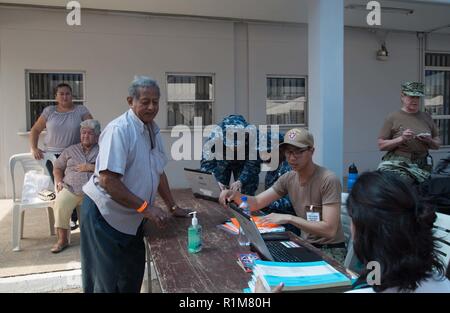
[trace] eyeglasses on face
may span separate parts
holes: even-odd
[[[297,157],[301,156],[304,152],[310,150],[310,147],[306,147],[308,148],[287,149],[284,152],[284,153],[287,159],[290,155]]]

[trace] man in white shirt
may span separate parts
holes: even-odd
[[[167,162],[159,129],[154,121],[159,109],[160,90],[157,82],[147,77],[137,77],[130,86],[127,99],[130,109],[107,125],[100,138],[98,155],[94,174],[83,188],[85,195],[82,206],[81,245],[82,278],[84,292],[140,292],[145,266],[145,249],[143,241],[143,227],[146,218],[161,227],[169,215],[161,208],[154,205],[156,194],[160,194],[173,216],[186,216],[190,211],[178,207],[172,197],[164,168]]]

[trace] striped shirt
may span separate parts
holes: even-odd
[[[90,164],[94,164],[98,154],[99,150],[98,144],[96,144],[86,153],[84,153],[81,143],[70,146],[65,149],[59,157],[54,163],[54,167],[64,171],[64,175],[63,182],[66,188],[71,192],[77,195],[83,195],[82,187],[89,179],[92,176],[93,172],[79,172],[75,169],[78,165],[87,163]]]
[[[90,113],[88,109],[83,105],[75,105],[73,110],[68,112],[60,112],[56,111],[57,105],[46,106],[41,115],[46,119],[46,125],[47,133],[44,142],[46,147],[46,151],[56,154],[60,153],[66,148],[72,145],[80,142],[80,124],[83,120],[83,117]]]

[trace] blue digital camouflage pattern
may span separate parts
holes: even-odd
[[[226,134],[226,130],[230,128],[237,129],[249,129],[252,127],[256,130],[253,126],[248,124],[242,115],[229,115],[223,119],[216,129],[212,131],[207,141],[214,141],[221,138],[224,145],[223,152],[223,160],[214,159],[210,160],[209,149],[203,149],[202,158],[200,166],[202,171],[213,173],[216,179],[221,183],[225,185],[229,185],[232,173],[235,180],[240,180],[242,184],[241,193],[249,195],[254,195],[258,187],[259,179],[259,175],[261,167],[261,161],[257,155],[257,160],[249,160],[249,143],[247,138],[245,143],[246,147],[245,160],[226,160],[226,149],[225,145],[231,147],[236,147],[243,144],[237,139],[232,142],[225,140]],[[210,149],[214,152],[214,148]],[[257,138],[257,133],[255,139]]]

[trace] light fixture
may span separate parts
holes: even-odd
[[[389,53],[386,47],[387,38],[389,34],[389,30],[383,30],[379,29],[375,30],[373,29],[369,29],[368,32],[374,35],[378,43],[381,47],[376,53],[376,59],[380,61],[387,61],[389,57]]]
[[[384,13],[390,13],[399,14],[410,15],[414,13],[414,10],[412,9],[405,8],[389,7],[385,7],[381,6],[381,12]],[[344,7],[347,9],[359,10],[364,11],[368,11],[367,7],[364,5],[355,4],[351,4]]]
[[[376,58],[377,60],[382,61],[387,61],[388,59],[389,54],[386,48],[385,44],[384,42],[381,46],[381,49],[377,51]]]

